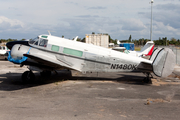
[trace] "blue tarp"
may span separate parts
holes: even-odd
[[[24,56],[20,59],[17,58],[17,59],[12,58],[11,55],[11,51],[9,51],[8,56],[8,61],[18,64],[20,64],[28,59],[27,58],[26,56]],[[29,54],[29,52],[31,48],[30,48],[28,52],[26,53]]]
[[[128,50],[134,51],[134,43],[122,43],[118,46],[123,47],[125,47],[127,51]]]

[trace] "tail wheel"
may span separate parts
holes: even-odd
[[[149,77],[145,77],[143,81],[143,82],[148,84],[152,84],[151,78]]]
[[[35,80],[35,76],[32,71],[27,71],[23,73],[21,79],[22,77],[22,81],[25,83],[28,83],[34,81]]]
[[[150,73],[143,73],[147,76],[143,79],[143,82],[148,84],[152,84],[151,78],[153,78],[152,74]]]

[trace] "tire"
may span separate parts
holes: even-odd
[[[51,71],[42,71],[44,72],[40,72],[40,75],[43,77],[50,77],[51,75]]]
[[[145,82],[143,83],[152,84],[151,78],[149,77],[145,77],[143,81]]]
[[[23,73],[21,78],[23,83],[29,83],[35,80],[35,76],[31,71],[27,71]]]

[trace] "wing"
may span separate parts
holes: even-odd
[[[65,68],[72,69],[71,65],[65,62],[65,60],[63,63],[63,60],[61,61],[57,59],[53,59],[48,57],[43,56],[39,56],[38,54],[38,56],[27,54],[22,54],[25,56],[29,58],[34,61],[36,62],[33,63],[32,61],[31,64],[27,63],[30,65],[36,64],[37,67],[37,63],[39,67],[43,66],[44,68],[45,66],[48,67],[57,69],[61,68]]]

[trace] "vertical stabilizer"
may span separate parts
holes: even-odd
[[[153,60],[153,70],[154,74],[160,77],[166,77],[168,76],[173,72],[175,64],[176,64],[176,60],[175,57],[176,59],[175,55],[171,49],[167,48],[159,48],[154,51],[152,56],[150,60]]]
[[[142,55],[149,56],[147,55],[151,56],[154,48],[154,42],[152,41],[148,41],[142,49],[141,48],[140,54]]]

